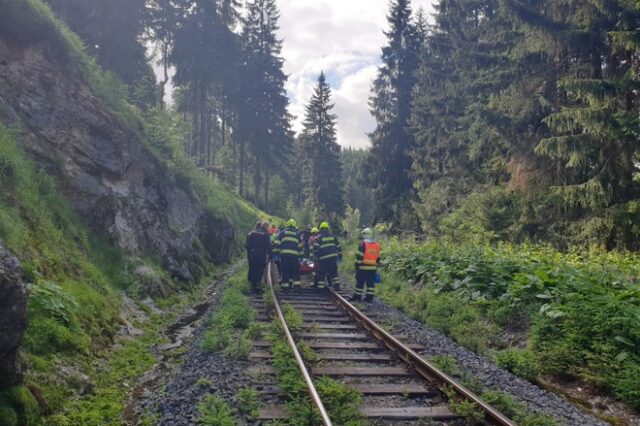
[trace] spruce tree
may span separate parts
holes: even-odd
[[[182,0],[179,7],[179,14],[173,49],[169,58],[176,70],[174,83],[185,88],[187,95],[184,106],[190,115],[192,126],[191,136],[189,142],[189,151],[199,166],[204,167],[211,165],[214,149],[214,134],[219,130],[220,100],[224,99],[237,84],[238,71],[240,66],[240,43],[238,35],[233,32],[239,18],[237,0]]]
[[[343,215],[345,209],[344,200],[344,186],[340,156],[341,149],[337,142],[336,115],[331,113],[334,106],[331,102],[331,90],[326,80],[325,73],[321,73],[313,94],[306,108],[303,131],[301,137],[301,148],[304,153],[304,162],[300,165],[303,169],[302,183],[305,202],[305,207],[327,216],[334,222]]]
[[[287,171],[292,148],[291,116],[288,112],[289,101],[285,89],[287,78],[283,70],[282,43],[277,37],[279,14],[275,0],[255,0],[247,4],[248,9],[244,24],[242,36],[243,42],[243,83],[240,93],[238,128],[241,139],[241,150],[249,149],[255,158],[255,167],[253,171],[256,197],[256,202],[260,202],[257,195],[262,193],[265,207],[269,202],[269,180],[274,170],[286,181],[290,180]],[[245,163],[241,161],[239,174],[244,175]],[[241,152],[241,159],[244,160],[245,152]]]
[[[385,33],[388,39],[387,44],[382,50],[382,64],[379,68],[377,77],[373,86],[373,92],[370,102],[371,112],[376,121],[376,128],[370,136],[372,144],[371,161],[376,172],[371,175],[376,193],[378,220],[400,222],[403,215],[410,207],[409,202],[412,197],[412,184],[410,176],[411,161],[410,152],[413,147],[413,136],[408,129],[410,116],[412,91],[415,84],[415,72],[418,66],[421,45],[420,32],[413,24],[410,0],[392,0],[388,17],[389,31]]]

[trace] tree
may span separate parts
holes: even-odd
[[[410,0],[392,0],[388,20],[391,29],[386,34],[389,43],[382,49],[382,63],[373,86],[373,94],[370,101],[371,112],[377,123],[376,128],[370,136],[372,144],[371,161],[377,173],[373,174],[377,205],[378,219],[388,221],[398,221],[403,211],[409,208],[409,202],[412,197],[412,183],[410,177],[411,160],[410,151],[413,147],[413,136],[408,130],[411,107],[412,92],[416,81],[415,72],[419,63],[419,55],[422,43],[420,39],[424,27],[417,28],[412,22]]]
[[[170,60],[176,69],[174,83],[187,89],[187,95],[184,106],[191,116],[192,128],[189,150],[199,166],[204,167],[211,165],[214,152],[214,131],[218,130],[220,103],[236,85],[240,60],[240,44],[238,35],[232,32],[239,18],[236,0],[183,0],[179,5],[179,13]]]
[[[321,73],[313,94],[306,108],[304,127],[300,139],[304,155],[302,178],[304,196],[306,207],[320,211],[328,215],[331,220],[335,221],[344,214],[345,209],[344,202],[342,167],[340,159],[340,147],[337,142],[336,131],[336,115],[330,113],[334,106],[331,102],[331,90],[326,80],[324,73]]]
[[[102,67],[112,72],[130,87],[129,98],[138,105],[145,108],[156,104],[155,87],[155,75],[147,60],[146,49],[142,42],[147,20],[146,0],[45,0],[53,10],[84,42],[89,53],[95,56]]]
[[[291,117],[287,110],[289,102],[285,87],[287,77],[282,69],[284,61],[281,56],[282,42],[277,37],[279,14],[275,0],[255,0],[247,4],[248,9],[242,33],[243,47],[243,82],[240,99],[238,130],[241,139],[239,168],[241,186],[244,179],[246,151],[247,145],[255,159],[254,180],[256,203],[260,203],[257,194],[264,193],[264,206],[269,205],[269,187],[272,170],[276,170],[286,182],[291,177],[286,173],[291,155],[293,135],[291,129]]]
[[[345,182],[345,201],[348,207],[359,211],[359,225],[365,225],[369,226],[373,223],[375,215],[375,203],[373,190],[367,186],[368,182],[368,176],[376,171],[369,164],[369,156],[366,150],[343,149],[341,152],[341,158],[344,176],[346,177]]]

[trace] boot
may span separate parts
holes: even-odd
[[[367,295],[365,298],[365,302],[368,303],[372,303],[374,299],[373,295]]]
[[[351,302],[361,302],[362,300],[361,296],[356,294],[355,294],[351,296],[349,300]]]

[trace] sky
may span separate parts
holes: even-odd
[[[384,30],[388,27],[386,19],[390,0],[277,0],[281,15],[279,37],[284,40],[283,55],[285,62],[285,71],[289,76],[287,89],[291,102],[290,111],[296,118],[293,129],[297,132],[301,130],[305,105],[313,92],[313,88],[321,71],[324,71],[333,90],[335,106],[334,113],[338,115],[338,141],[343,147],[366,148],[369,144],[367,134],[374,130],[375,123],[369,112],[368,102],[371,87],[380,61],[381,49],[385,42]],[[412,0],[414,10],[423,7],[427,13],[432,12],[434,0]]]

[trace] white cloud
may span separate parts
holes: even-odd
[[[387,27],[386,17],[389,5],[388,0],[278,0],[281,15],[280,24],[280,37],[284,39],[283,55],[285,59],[285,70],[289,76],[287,88],[291,101],[291,111],[297,118],[293,128],[300,131],[305,105],[311,95],[320,70],[324,70],[334,90],[335,111],[338,116],[338,138],[341,146],[364,147],[368,145],[367,134],[374,129],[375,123],[369,114],[368,101],[371,85],[375,77],[381,49],[386,40],[383,32]],[[414,11],[421,6],[431,12],[433,0],[413,0]]]

